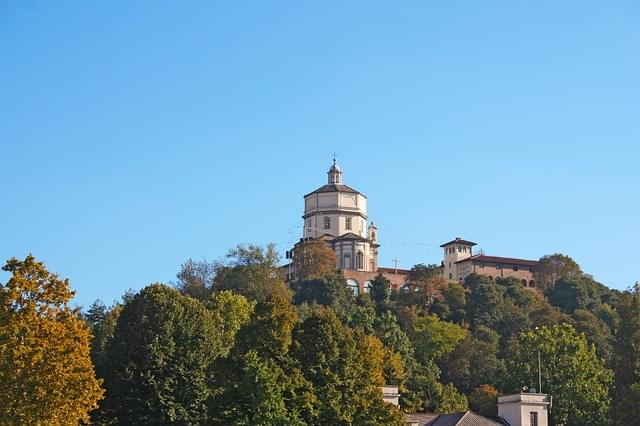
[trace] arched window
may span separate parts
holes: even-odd
[[[530,280],[529,283],[529,287],[534,288],[535,288],[535,282],[534,280]]]
[[[363,254],[361,251],[358,251],[356,259],[356,269],[362,269],[364,261]]]
[[[522,279],[522,285],[525,287],[527,287],[527,283],[526,279]]]
[[[364,284],[364,292],[366,293],[370,293],[372,286],[372,285],[371,281],[366,281]]]
[[[353,279],[346,279],[348,288],[352,291],[352,292],[354,296],[358,296],[360,292],[359,285],[357,281]]]

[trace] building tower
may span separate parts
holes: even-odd
[[[328,177],[327,184],[304,196],[305,204],[303,217],[304,223],[303,239],[323,239],[335,251],[338,261],[337,267],[344,270],[355,270],[367,272],[377,272],[377,259],[379,243],[377,245],[377,229],[373,223],[367,226],[367,199],[365,195],[343,184],[343,173],[334,158],[333,164],[327,173]]]
[[[443,278],[450,280],[458,280],[461,278],[458,273],[456,262],[466,259],[473,256],[472,249],[476,244],[476,243],[456,237],[455,239],[441,245],[444,250],[444,261]]]

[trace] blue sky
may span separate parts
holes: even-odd
[[[283,2],[53,2],[32,0],[0,2],[0,223],[0,260],[32,254],[72,282],[78,304],[86,306],[99,297],[109,304],[130,288],[174,280],[180,264],[188,259],[219,259],[237,243],[275,243],[283,254],[301,235],[303,195],[324,183],[333,152],[337,152],[345,182],[369,196],[369,216],[379,227],[382,266],[397,256],[401,267],[440,262],[439,244],[457,235],[477,242],[487,254],[528,258],[559,252],[573,256],[589,274],[612,288],[625,288],[638,280],[640,115],[640,5],[637,1]]]

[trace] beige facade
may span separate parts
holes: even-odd
[[[377,230],[373,223],[367,225],[367,199],[365,195],[343,184],[341,170],[334,162],[328,172],[328,183],[312,192],[304,196],[305,206],[303,217],[304,223],[303,239],[322,239],[335,251],[338,261],[337,268],[344,270],[351,270],[367,272],[376,272],[378,268],[377,261],[378,253]]]
[[[444,250],[443,269],[443,277],[448,280],[453,281],[463,281],[469,275],[474,273],[486,276],[492,279],[499,278],[512,277],[517,279],[521,282],[523,286],[529,289],[536,289],[536,284],[534,280],[533,274],[537,261],[495,256],[488,256],[483,254],[477,255],[473,255],[473,247],[476,243],[458,238],[441,245]]]
[[[398,289],[404,285],[408,271],[403,269],[378,267],[378,233],[375,224],[367,222],[367,199],[365,195],[343,184],[342,172],[335,162],[327,172],[328,178],[327,184],[304,196],[303,233],[302,241],[309,239],[321,239],[334,250],[337,258],[337,266],[343,273],[351,290],[357,295],[369,291],[370,284],[378,274],[384,275],[390,282],[391,288]],[[295,277],[292,263],[282,268],[283,275],[289,280]],[[292,258],[295,247],[286,256]]]

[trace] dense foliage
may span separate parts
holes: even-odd
[[[102,379],[107,392],[90,419],[95,424],[130,424],[385,425],[402,424],[401,411],[447,413],[472,409],[487,416],[496,415],[497,396],[538,387],[538,353],[540,361],[543,391],[554,397],[549,424],[582,425],[622,425],[640,417],[640,288],[624,292],[612,291],[583,272],[572,258],[558,254],[543,257],[535,273],[545,292],[533,292],[514,279],[469,275],[464,282],[452,283],[443,280],[438,266],[420,264],[411,269],[406,287],[395,292],[382,274],[372,280],[369,292],[354,297],[341,271],[334,270],[335,258],[320,244],[306,243],[294,258],[303,273],[286,284],[274,247],[239,246],[229,252],[224,262],[188,261],[182,265],[172,288],[158,283],[124,295],[121,302],[108,306],[98,300],[86,310],[83,323],[65,304],[72,295],[66,284],[30,257],[23,262],[13,259],[4,267],[14,275],[0,293],[0,379],[4,392],[0,394],[0,418],[4,423],[48,423],[71,424],[86,420],[102,395],[99,384]],[[382,401],[381,385],[398,385],[401,395],[399,409]],[[17,397],[26,385],[42,390],[31,399]],[[50,380],[54,373],[62,372],[59,381]],[[89,359],[89,329],[93,337]],[[71,362],[79,368],[65,370]]]
[[[7,425],[40,424],[74,425],[87,420],[89,411],[95,408],[104,393],[96,377],[89,353],[90,332],[77,311],[71,309],[67,304],[73,296],[67,280],[63,280],[45,269],[44,264],[29,255],[22,261],[14,258],[9,260],[2,269],[11,273],[11,277],[5,286],[0,285],[0,424]]]

